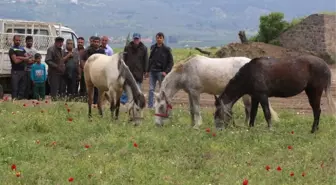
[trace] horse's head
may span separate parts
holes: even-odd
[[[170,105],[164,91],[160,91],[159,93],[154,93],[155,97],[155,122],[157,126],[162,126],[163,124],[163,120],[164,118],[168,118],[169,116],[170,111],[168,111],[172,109],[171,103]]]
[[[143,119],[143,109],[145,106],[145,98],[144,94],[140,93],[133,101],[131,101],[128,107],[128,111],[130,119],[130,121],[134,121],[136,126],[141,124],[141,123]]]
[[[214,119],[215,125],[217,129],[223,129],[225,125],[226,126],[227,126],[229,121],[231,120],[232,116],[232,106],[226,105],[224,105],[221,99],[215,95],[214,94],[215,101],[215,105],[216,109],[214,115]]]

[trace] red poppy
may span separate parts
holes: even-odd
[[[69,182],[73,182],[74,178],[72,177],[71,176],[68,180]]]
[[[268,165],[264,168],[268,171],[270,170],[270,166]]]
[[[90,145],[86,144],[83,146],[86,148],[90,148]]]
[[[324,162],[322,162],[320,166],[322,169],[324,166]]]
[[[12,164],[11,167],[12,170],[16,170],[16,165],[14,164]]]
[[[35,101],[32,101],[32,104],[35,104]]]
[[[73,121],[73,118],[68,118],[68,121],[71,122]]]
[[[48,103],[47,99],[45,102],[46,103]]]
[[[6,101],[8,100],[8,99],[7,95],[6,97],[3,98],[5,102]]]
[[[36,102],[36,105],[39,105],[39,102]]]
[[[212,136],[215,137],[216,135],[216,133],[212,133]]]
[[[52,145],[56,145],[56,141],[54,141],[53,140]]]
[[[248,185],[248,181],[249,180],[245,179],[244,178],[243,185]]]
[[[22,105],[25,107],[28,105],[24,104]]]
[[[279,165],[277,168],[277,171],[281,171],[282,169]]]
[[[40,144],[40,140],[36,140],[36,144]]]
[[[294,134],[294,131],[291,131],[291,134]]]
[[[70,112],[70,109],[68,107],[67,112]]]
[[[19,177],[21,176],[21,173],[20,172],[16,172],[16,176]]]
[[[293,147],[289,145],[288,148],[290,151]]]
[[[211,128],[207,128],[206,131],[208,133],[210,133],[211,130],[209,129]]]
[[[294,172],[292,172],[291,171],[290,176],[294,176]]]
[[[302,172],[302,177],[306,176],[305,175],[305,172]]]
[[[137,148],[138,146],[139,145],[135,142],[134,141],[133,146]]]

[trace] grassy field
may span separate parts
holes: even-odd
[[[235,128],[231,127],[221,132],[216,132],[213,125],[212,110],[203,110],[203,124],[199,132],[190,128],[189,112],[178,107],[174,107],[172,120],[162,128],[157,128],[153,122],[153,111],[145,110],[145,119],[142,125],[135,127],[126,122],[127,118],[123,111],[118,122],[111,122],[109,111],[105,108],[104,118],[99,117],[95,108],[92,122],[88,122],[86,104],[65,102],[51,103],[41,102],[37,105],[31,102],[26,104],[6,102],[0,104],[0,158],[1,162],[0,171],[0,181],[2,185],[24,184],[29,185],[61,185],[70,183],[85,185],[162,185],[170,184],[191,185],[216,185],[220,184],[235,185],[243,184],[254,185],[318,185],[336,184],[335,169],[335,142],[336,134],[335,119],[322,115],[319,131],[315,134],[310,134],[312,118],[308,116],[297,115],[291,112],[279,112],[281,122],[274,124],[275,132],[269,132],[260,110],[257,118],[256,127],[248,131],[243,124],[242,107],[235,106],[235,119],[239,127]]]

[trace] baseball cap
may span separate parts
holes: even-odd
[[[141,37],[142,36],[138,33],[134,33],[133,35],[133,39],[137,39],[135,38],[140,39]]]

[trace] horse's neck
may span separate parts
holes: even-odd
[[[167,98],[168,102],[171,102],[176,93],[181,89],[180,85],[179,85],[181,77],[181,74],[177,73],[174,71],[172,71],[170,75],[166,77],[162,83],[161,89],[160,90],[165,92],[165,94]]]

